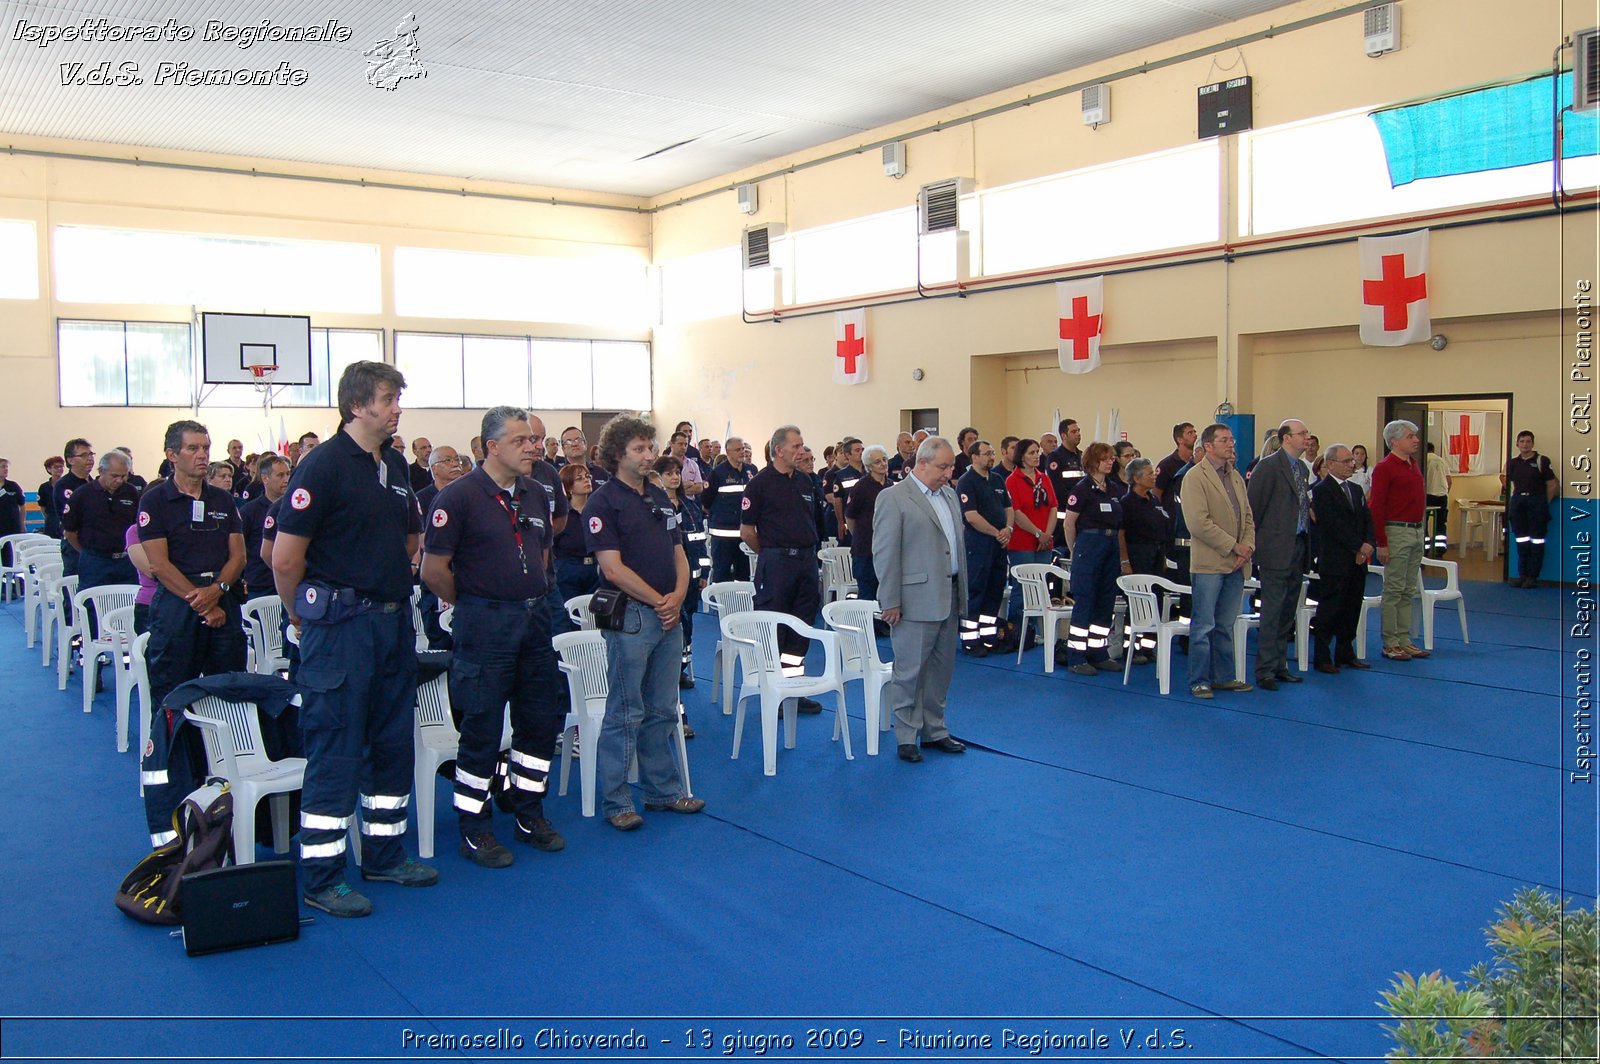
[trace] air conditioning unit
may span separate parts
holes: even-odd
[[[1600,106],[1600,27],[1577,32],[1574,36],[1573,110],[1592,110]]]
[[[1364,11],[1364,37],[1366,53],[1370,58],[1398,50],[1400,46],[1399,5],[1391,2],[1369,8]]]
[[[777,243],[785,235],[785,227],[779,223],[745,228],[741,238],[741,261],[744,307],[758,311],[779,307],[783,301],[783,271],[776,258]]]
[[[924,235],[956,231],[960,229],[959,204],[961,197],[972,195],[975,186],[971,178],[954,178],[923,186],[919,191],[918,205],[919,233]]]
[[[1093,127],[1111,121],[1110,88],[1109,84],[1102,83],[1085,87],[1081,93],[1082,118],[1085,125]]]
[[[748,215],[756,213],[759,208],[759,198],[757,185],[753,183],[746,183],[735,186],[739,211]]]
[[[773,265],[772,252],[777,242],[785,233],[785,227],[779,223],[748,227],[743,231],[741,244],[742,254],[742,269],[749,270],[768,268]]]
[[[882,146],[882,165],[885,176],[897,179],[903,177],[906,172],[906,148],[904,142],[896,142]]]

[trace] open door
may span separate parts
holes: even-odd
[[[1418,453],[1420,462],[1420,456],[1426,453],[1426,446],[1429,441],[1429,409],[1428,404],[1402,400],[1387,400],[1386,405],[1387,409],[1385,422],[1396,420],[1406,420],[1418,426],[1418,431],[1422,441]],[[1384,455],[1388,453],[1387,443],[1384,443]],[[1379,459],[1375,457],[1373,465]]]

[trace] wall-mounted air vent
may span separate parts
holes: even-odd
[[[745,228],[742,237],[742,269],[749,270],[766,268],[773,265],[772,258],[773,247],[784,232],[783,226],[774,224]]]
[[[973,193],[974,185],[970,178],[955,178],[923,186],[919,191],[918,204],[919,231],[922,235],[955,231],[960,229],[959,207],[960,197]]]
[[[1590,110],[1600,107],[1600,29],[1588,29],[1574,35],[1575,58],[1574,63],[1573,110]]]
[[[1397,3],[1387,3],[1366,9],[1364,13],[1364,37],[1366,55],[1373,57],[1398,50],[1400,46],[1399,12]]]

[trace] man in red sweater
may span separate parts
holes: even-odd
[[[1418,592],[1423,545],[1422,527],[1425,505],[1424,480],[1417,456],[1421,443],[1416,424],[1398,419],[1387,424],[1382,434],[1390,453],[1373,469],[1370,502],[1378,559],[1385,567],[1381,609],[1382,621],[1383,657],[1401,662],[1431,653],[1411,643],[1411,612],[1413,599]]]

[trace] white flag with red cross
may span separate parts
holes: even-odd
[[[834,312],[835,336],[834,360],[832,378],[835,383],[849,385],[865,383],[868,379],[868,370],[866,354],[866,313],[864,307],[852,310]]]
[[[1432,336],[1429,282],[1429,230],[1423,230],[1391,236],[1359,238],[1361,281],[1360,340],[1370,346],[1400,346],[1429,340]]]
[[[1080,280],[1056,282],[1058,309],[1058,351],[1060,370],[1065,373],[1087,373],[1099,367],[1101,340],[1104,329],[1103,296],[1104,275]]]
[[[1442,413],[1444,441],[1441,449],[1452,475],[1475,475],[1495,472],[1485,467],[1486,458],[1491,454],[1498,454],[1498,446],[1492,451],[1488,445],[1485,411],[1452,410]]]

